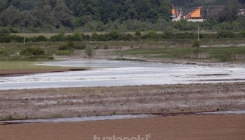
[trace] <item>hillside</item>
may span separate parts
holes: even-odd
[[[178,6],[186,8],[194,7],[202,5],[206,6],[213,5],[225,5],[227,4],[229,0],[170,0],[170,3],[176,6]],[[241,3],[244,4],[245,2],[245,0],[237,0]]]
[[[72,28],[82,26],[91,21],[96,21],[101,22],[105,24],[116,21],[121,22],[128,20],[137,20],[155,22],[160,18],[166,20],[170,20],[171,15],[170,10],[171,6],[168,0],[116,0],[118,1],[112,0],[57,0],[10,0],[4,1],[4,0],[0,2],[0,8],[1,12],[0,17],[2,27],[10,25],[16,27],[43,27],[48,25],[56,28],[60,28],[62,26]]]
[[[171,5],[180,6],[186,8],[194,7],[203,3],[206,5],[223,5],[232,0],[167,0],[0,0],[0,27],[9,27],[11,32],[17,32],[23,28],[30,32],[56,32],[61,29],[71,31],[77,29],[87,32],[116,30],[123,31],[134,31],[139,30],[143,31],[150,30],[164,30],[167,28],[172,28],[171,19]],[[176,28],[177,30],[188,29],[196,29],[196,26],[188,26],[188,28]],[[238,0],[242,3],[245,3],[245,0]],[[226,21],[226,19],[219,21]],[[204,26],[210,25],[208,23]]]

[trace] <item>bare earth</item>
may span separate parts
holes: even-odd
[[[151,137],[147,140],[218,140],[245,140],[245,115],[200,115],[196,116],[184,116],[160,117],[137,119],[102,121],[83,122],[69,123],[54,123],[32,124],[1,125],[0,126],[0,140],[94,140],[94,135],[96,135],[97,140],[101,140],[105,137],[113,137],[114,134],[116,138],[117,137],[125,138],[127,137],[132,138],[140,135],[141,139],[147,136],[149,133]]]
[[[150,113],[165,114],[190,112],[238,110],[245,110],[245,83],[225,83],[221,84],[201,84],[179,85],[145,86],[109,87],[77,88],[43,89],[17,90],[0,90],[0,120],[22,119],[45,118],[56,118],[63,117],[86,116],[109,115],[118,114],[135,114]],[[186,116],[178,116],[158,117],[138,119],[129,119],[105,121],[96,121],[69,123],[47,123],[25,124],[5,124],[0,122],[0,140],[93,140],[96,134],[96,140],[103,140],[103,137],[109,137],[130,138],[139,137],[143,140],[223,140],[245,140],[245,115],[188,115]],[[151,137],[146,139],[146,135]],[[24,73],[15,73],[18,74],[26,74]]]
[[[93,116],[123,114],[163,113],[188,112],[216,111],[239,110],[245,110],[245,83],[225,83],[223,84],[201,84],[179,85],[146,86],[109,87],[78,88],[43,89],[17,90],[6,90],[0,91],[0,120],[21,119],[46,118],[55,118],[85,116]]]
[[[9,76],[24,75],[31,74],[46,73],[59,72],[74,71],[81,71],[86,69],[76,68],[78,69],[67,69],[63,68],[61,69],[48,69],[32,70],[0,70],[0,76]]]

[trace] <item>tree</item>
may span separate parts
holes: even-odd
[[[57,0],[57,4],[52,11],[51,15],[51,19],[52,23],[56,28],[60,28],[60,26],[64,26],[73,28],[72,19],[72,14],[71,16],[72,12],[69,9],[65,4],[63,0]]]
[[[37,18],[40,23],[49,24],[53,24],[51,23],[52,17],[51,19],[50,13],[51,13],[53,8],[52,7],[49,0],[37,0],[36,3],[35,8],[33,9],[31,14],[35,17]]]
[[[238,15],[239,5],[238,0],[228,0],[226,5],[222,10],[215,14],[213,14],[208,17],[208,21],[213,25],[224,22],[229,22],[231,25],[233,21],[237,19]]]
[[[16,26],[14,27],[19,26],[19,22],[21,19],[20,15],[20,11],[11,5],[12,6],[10,6],[6,9],[1,12],[0,17],[1,22],[4,27],[6,27],[8,25],[14,26]]]
[[[35,0],[21,0],[20,5],[20,9],[21,11],[30,10],[34,8],[35,4]]]
[[[86,45],[86,47],[84,51],[85,51],[85,52],[88,56],[90,59],[95,53],[94,48],[92,46],[88,45]]]
[[[141,35],[141,33],[138,29],[135,33],[136,36],[140,37]]]

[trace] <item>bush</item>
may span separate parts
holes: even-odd
[[[74,47],[75,49],[74,44],[72,41],[68,41],[66,44],[59,47],[58,46],[58,50],[72,50]]]
[[[8,28],[1,28],[0,31],[0,35],[10,35],[10,32]]]
[[[92,46],[88,45],[87,45],[84,51],[85,51],[85,52],[88,56],[90,59],[95,53],[94,48]]]
[[[138,29],[135,33],[136,36],[140,37],[141,35],[141,33]]]
[[[81,45],[79,46],[74,46],[74,49],[80,50],[84,50],[86,47],[86,45]]]
[[[45,55],[45,53],[44,49],[43,49],[39,47],[29,47],[25,49],[20,52],[20,55],[29,56],[33,55],[34,56],[41,55]]]
[[[68,41],[67,43],[67,47],[72,48],[74,48],[74,43],[72,41]]]
[[[192,48],[193,47],[200,47],[200,41],[196,40],[193,42]]]
[[[58,50],[71,50],[73,48],[71,48],[66,45],[61,45],[63,46],[60,46],[59,45]]]
[[[40,36],[37,37],[35,41],[38,42],[44,41],[44,42],[48,40],[45,36],[40,35]]]
[[[8,26],[8,30],[12,33],[19,33],[19,30],[17,28],[10,26]]]
[[[3,49],[0,49],[0,56],[7,56],[8,53],[7,50]]]
[[[0,36],[0,42],[3,43],[7,43],[11,42],[11,36]]]
[[[69,55],[73,54],[73,50],[60,50],[55,53],[58,55]]]
[[[224,31],[220,31],[217,33],[217,37],[220,38],[234,38],[236,36],[235,33],[231,32],[233,31],[226,30],[222,30]]]

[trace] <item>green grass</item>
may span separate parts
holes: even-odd
[[[125,54],[135,56],[135,55],[139,55],[147,57],[163,58],[178,59],[214,59],[218,61],[244,61],[245,59],[245,47],[227,47],[207,48],[192,48],[188,47],[190,48],[141,48],[128,50],[123,53]],[[203,55],[206,54],[206,56],[205,58],[201,58],[201,55]]]

